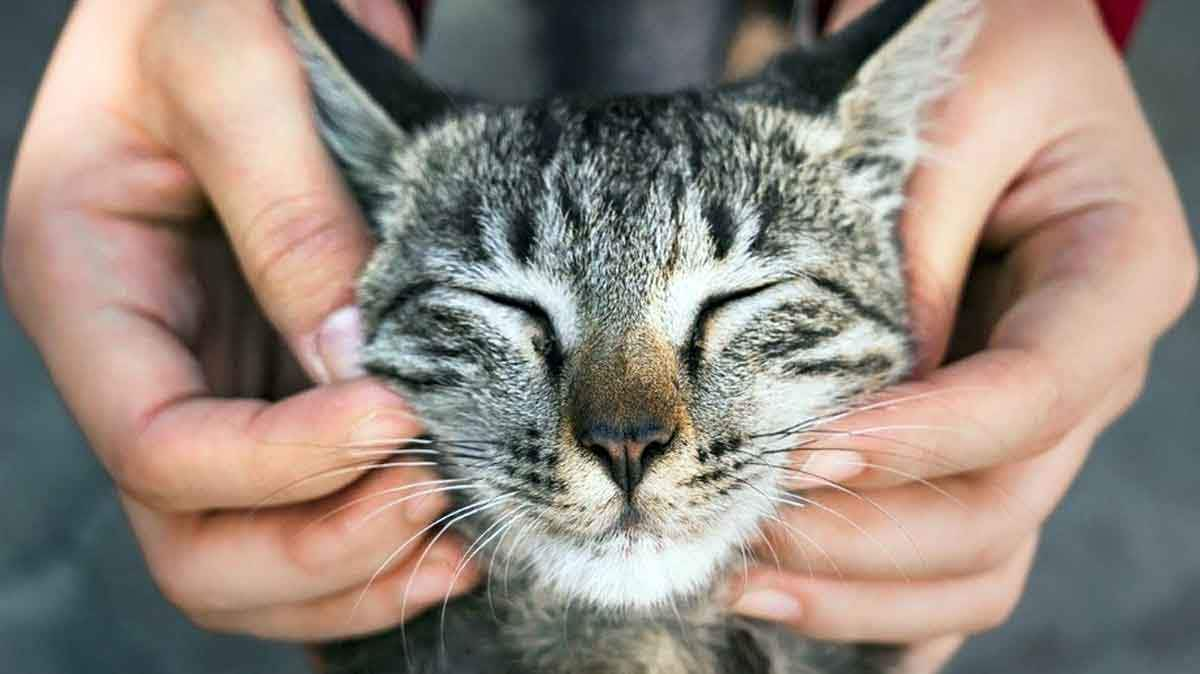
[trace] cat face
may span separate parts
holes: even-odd
[[[535,581],[565,596],[609,607],[649,607],[702,590],[776,508],[775,494],[796,485],[786,450],[796,443],[789,431],[904,376],[912,361],[901,256],[894,232],[905,180],[916,157],[916,120],[924,90],[897,92],[896,88],[937,85],[961,48],[945,32],[960,28],[966,3],[941,2],[929,10],[835,91],[797,94],[784,59],[758,81],[708,92],[502,107],[451,103],[429,90],[420,123],[405,127],[378,99],[368,97],[297,13],[291,14],[321,108],[326,135],[376,227],[380,243],[361,281],[360,302],[369,325],[364,364],[404,394],[424,420],[445,476],[456,480],[481,542],[510,534],[523,540],[503,550],[527,564]]]

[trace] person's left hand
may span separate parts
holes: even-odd
[[[1190,302],[1196,283],[1196,257],[1173,183],[1145,121],[1119,56],[1108,39],[1092,1],[984,0],[984,26],[965,64],[963,83],[937,110],[932,123],[937,160],[917,170],[901,230],[910,264],[911,297],[922,362],[915,380],[890,390],[891,404],[870,406],[810,433],[797,433],[792,467],[838,480],[839,486],[797,472],[798,501],[810,506],[784,512],[760,567],[747,574],[734,608],[745,615],[785,622],[819,639],[909,645],[903,672],[932,672],[940,668],[967,636],[1005,622],[1022,593],[1043,521],[1055,510],[1098,434],[1137,398],[1146,375],[1152,345]],[[838,23],[862,10],[869,0],[840,3]],[[935,370],[949,344],[955,359]]]

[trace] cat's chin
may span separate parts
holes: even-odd
[[[679,603],[710,591],[752,528],[735,522],[725,527],[716,527],[708,535],[684,541],[666,541],[648,536],[628,535],[590,542],[584,545],[561,540],[545,542],[529,561],[535,584],[573,604],[585,603],[600,608],[621,612],[670,610]]]

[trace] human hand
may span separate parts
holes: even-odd
[[[936,672],[967,635],[1002,624],[1019,600],[1041,527],[1077,473],[1095,437],[1130,405],[1142,387],[1153,342],[1186,308],[1196,285],[1196,258],[1175,188],[1141,112],[1121,60],[1106,35],[1092,1],[983,0],[984,24],[959,86],[935,112],[930,126],[933,157],[914,177],[901,230],[910,262],[911,297],[922,361],[915,380],[895,388],[884,398],[892,401],[826,424],[822,433],[798,433],[793,465],[833,478],[857,493],[834,488],[800,493],[821,505],[787,512],[771,537],[782,569],[765,549],[766,564],[750,574],[737,609],[750,616],[785,621],[804,633],[824,639],[910,644],[905,672]],[[842,25],[872,2],[857,0],[840,3],[835,22]],[[796,486],[829,487],[816,479],[797,479]],[[948,349],[953,359],[937,369]]]
[[[424,492],[431,477],[419,455],[388,457],[397,469],[368,471],[385,450],[420,432],[399,397],[358,374],[353,282],[370,246],[369,236],[313,128],[305,81],[271,1],[265,0],[80,0],[60,41],[28,126],[15,170],[3,256],[5,280],[13,311],[40,349],[65,400],[113,478],[152,572],[167,596],[202,627],[290,639],[319,640],[388,627],[402,620],[401,599],[413,576],[409,615],[471,585],[473,570],[451,583],[462,547],[443,538],[417,571],[413,554],[401,554],[364,593],[364,586],[393,548],[431,523],[446,502],[436,495],[410,499],[356,527],[382,500],[356,501],[365,495],[394,490],[384,503]],[[409,26],[394,4],[386,0],[350,7],[392,47],[413,52]],[[308,391],[304,373],[324,385]],[[403,552],[424,549],[419,540]]]

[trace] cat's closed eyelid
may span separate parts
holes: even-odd
[[[707,325],[718,311],[740,301],[749,299],[774,289],[788,282],[788,280],[778,280],[711,296],[700,305],[693,319],[691,329],[685,342],[681,345],[679,353],[688,370],[694,372],[698,369],[703,351],[703,343]]]
[[[475,289],[464,290],[469,294],[482,298],[492,303],[523,313],[537,324],[541,332],[542,339],[538,343],[538,348],[551,371],[558,373],[561,369],[564,358],[562,344],[549,313],[536,302],[488,292]]]

